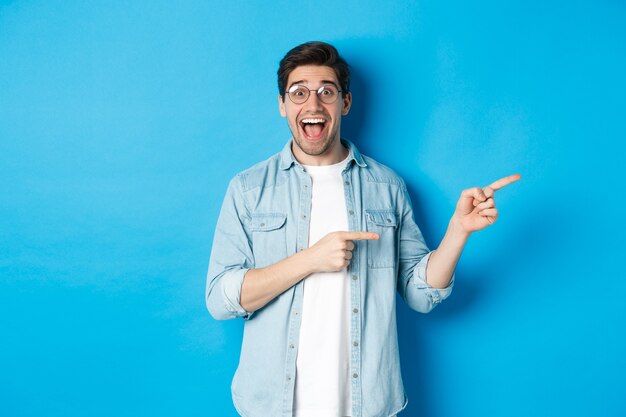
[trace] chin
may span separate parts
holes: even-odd
[[[297,145],[302,151],[308,155],[316,156],[323,154],[330,149],[333,143],[333,140],[329,138],[325,139],[320,139],[319,141],[313,142],[307,140],[299,136],[295,141]]]

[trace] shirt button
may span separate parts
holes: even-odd
[[[353,344],[354,347],[356,347],[360,344],[356,341],[354,341]]]
[[[294,349],[294,345],[292,344],[291,343],[289,347],[291,348],[289,349]]]
[[[357,373],[353,373],[352,377],[353,375],[353,378],[358,378],[358,374]]]
[[[353,313],[358,313],[358,308],[354,308],[353,311]]]
[[[349,210],[349,214],[352,215],[354,215],[354,211],[353,210]]]
[[[302,218],[305,219],[306,219],[306,215],[302,215]]]
[[[391,223],[391,219],[389,218],[386,219],[388,223]]]
[[[290,381],[291,379],[291,377],[289,376],[287,376],[287,380]]]
[[[352,275],[352,280],[356,280],[355,281],[357,280],[357,276],[356,275]]]
[[[345,181],[344,183],[347,187],[348,186],[350,185],[349,181]]]
[[[261,223],[260,226],[263,227],[265,226],[265,223]]]

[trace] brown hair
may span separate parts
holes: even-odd
[[[348,64],[339,54],[335,47],[327,43],[316,41],[304,43],[295,47],[288,52],[280,62],[277,73],[278,77],[278,85],[279,93],[284,100],[286,86],[289,75],[297,66],[310,65],[327,66],[333,68],[339,81],[343,96],[349,92],[350,82],[350,69]]]

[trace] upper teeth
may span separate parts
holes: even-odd
[[[325,119],[321,118],[310,118],[306,119],[304,119],[303,118],[302,123],[324,123],[325,121]]]

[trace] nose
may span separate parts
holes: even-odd
[[[311,110],[311,111],[315,110],[315,111],[324,109],[323,108],[322,103],[320,99],[315,91],[311,91],[311,92],[307,100],[303,105],[306,111],[307,110]]]

